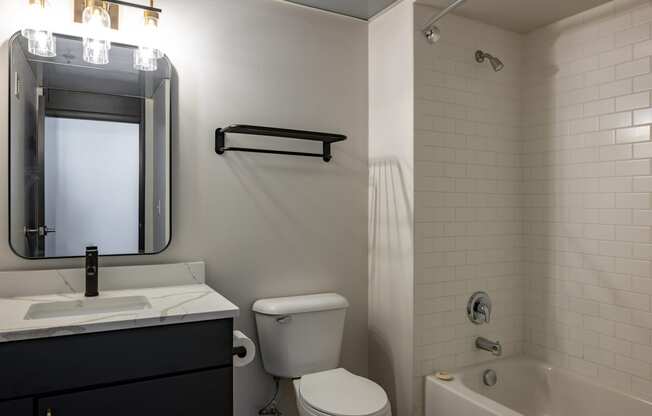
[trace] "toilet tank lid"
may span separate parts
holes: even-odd
[[[252,308],[254,312],[267,315],[285,315],[343,309],[346,309],[349,305],[348,301],[343,296],[333,293],[320,294],[262,299],[255,302]]]

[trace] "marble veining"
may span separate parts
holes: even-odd
[[[148,308],[130,311],[95,313],[40,319],[26,319],[27,311],[34,304],[79,300],[83,300],[83,270],[65,270],[24,272],[0,272],[0,342],[108,331],[114,330],[217,319],[235,318],[240,311],[236,306],[205,284],[204,264],[200,262],[167,265],[106,268],[100,270],[100,299],[121,298],[140,296],[146,297],[150,305]],[[34,284],[38,278],[42,280],[41,287]],[[21,278],[28,282],[20,289]],[[143,287],[146,283],[153,287]],[[44,292],[51,289],[50,294]]]
[[[103,267],[100,262],[99,286],[100,290],[115,290],[205,283],[205,262],[191,262],[189,263],[181,263],[138,266]],[[83,268],[73,269],[22,271],[0,271],[0,298],[24,296],[84,292],[85,287],[85,272]]]

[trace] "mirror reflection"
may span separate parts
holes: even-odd
[[[114,44],[111,50],[111,59],[108,65],[91,65],[82,60],[82,39],[57,35],[58,55],[50,59],[29,54],[27,42],[21,35],[12,37],[10,48],[10,245],[18,255],[28,258],[42,258],[83,256],[86,246],[97,245],[101,255],[151,254],[165,250],[170,240],[170,162],[171,66],[166,57],[159,60],[157,71],[143,72],[133,68],[133,47]]]

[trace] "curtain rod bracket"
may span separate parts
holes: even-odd
[[[467,0],[456,0],[438,14],[428,21],[424,27],[423,31],[426,36],[433,31],[433,28],[436,23],[446,15],[451,12],[455,9],[463,4]]]

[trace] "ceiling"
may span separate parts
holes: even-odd
[[[454,11],[455,14],[476,20],[519,33],[527,33],[565,18],[590,9],[610,1],[611,0],[468,0]],[[431,5],[440,8],[447,7],[453,0],[418,0],[418,3]]]
[[[286,0],[290,2],[319,9],[333,12],[362,19],[367,20],[374,16],[398,0]]]
[[[611,0],[468,0],[454,11],[455,14],[477,20],[519,33],[527,33],[533,30],[608,2]],[[286,0],[291,2],[367,20],[399,0]],[[447,7],[454,0],[416,0],[416,2],[442,8]]]

